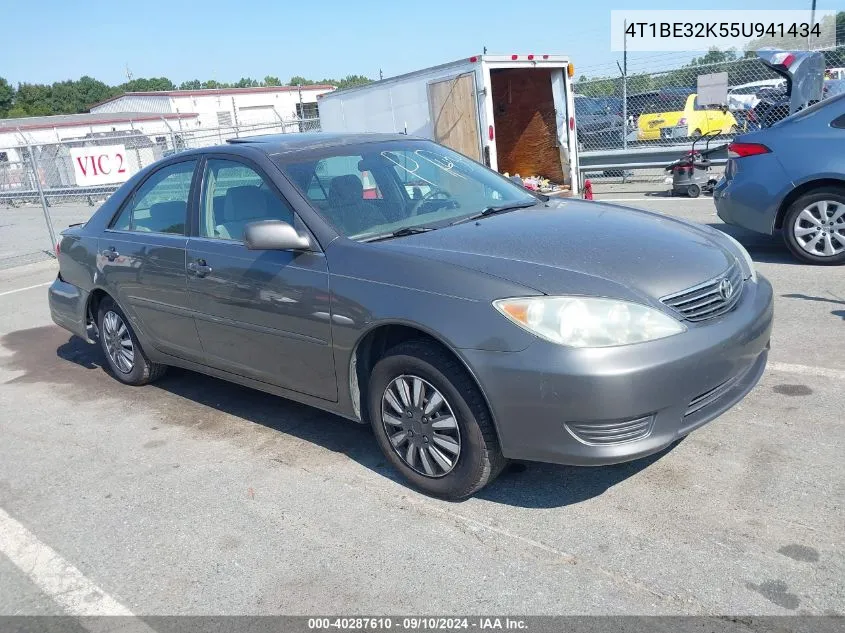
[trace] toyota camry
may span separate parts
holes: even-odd
[[[415,486],[430,494],[453,499],[469,496],[493,479],[510,459],[597,466],[636,459],[660,451],[729,409],[752,389],[765,369],[773,316],[772,290],[741,245],[718,230],[641,210],[577,199],[553,200],[528,191],[474,161],[433,142],[401,135],[333,135],[316,133],[247,138],[222,146],[179,152],[136,173],[85,224],[65,230],[58,246],[60,271],[48,294],[54,322],[102,348],[108,369],[122,383],[141,386],[161,377],[168,366],[179,366],[299,401],[369,425],[387,459]]]

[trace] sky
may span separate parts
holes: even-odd
[[[0,75],[15,84],[19,82],[46,83],[88,75],[113,85],[125,82],[127,66],[134,77],[167,77],[176,83],[193,79],[235,82],[242,77],[261,79],[270,74],[287,82],[293,74],[319,80],[359,73],[377,79],[380,71],[387,77],[481,53],[485,45],[490,53],[568,54],[576,66],[576,75],[610,75],[622,54],[610,51],[610,10],[615,9],[679,9],[678,1],[639,0],[636,4],[610,0],[554,0],[529,2],[460,0],[287,1],[213,0],[146,0],[142,2],[43,0],[30,1],[0,0],[0,21],[4,22]],[[810,0],[745,0],[741,3],[713,0],[690,8],[809,9]],[[661,70],[693,55],[665,53],[631,53],[628,67],[633,70]],[[818,0],[818,8],[836,8],[842,1]]]

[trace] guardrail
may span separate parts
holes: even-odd
[[[592,172],[612,171],[611,175],[619,175],[626,170],[661,168],[682,157],[692,146],[692,141],[681,144],[632,147],[625,149],[583,151],[579,155],[579,173],[584,176]],[[711,139],[711,148],[718,146],[724,146],[709,155],[713,166],[723,165],[727,160],[727,144],[732,141],[733,136],[718,136]],[[698,142],[695,147],[705,148],[703,142]]]

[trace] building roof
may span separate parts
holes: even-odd
[[[0,119],[0,131],[34,130],[82,126],[101,125],[115,123],[141,122],[165,119],[186,119],[198,117],[197,113],[166,113],[121,112],[117,113],[92,113],[30,117],[10,119]]]
[[[260,93],[291,92],[300,90],[300,86],[264,86],[260,87],[230,88],[187,90],[154,91],[142,92],[127,92],[109,98],[90,106],[94,108],[127,96],[137,97],[152,96],[181,97],[214,96]],[[328,84],[301,85],[302,91],[312,91],[316,90],[331,91],[337,87]]]

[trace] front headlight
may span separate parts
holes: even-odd
[[[640,304],[606,298],[536,296],[532,297],[500,299],[493,302],[494,307],[509,319],[529,332],[553,343],[580,348],[617,346],[654,340],[680,333],[687,330],[682,323],[659,311]]]
[[[753,260],[745,248],[734,238],[726,233],[722,234],[729,239],[733,244],[737,252],[740,256],[742,260],[741,264],[744,270],[743,277],[752,281],[757,282],[757,275]]]

